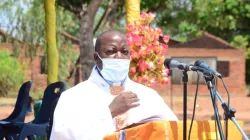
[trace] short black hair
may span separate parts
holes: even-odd
[[[107,33],[115,33],[124,34],[120,32],[112,29],[108,29],[110,30],[107,30],[103,32],[97,37],[95,45],[95,52],[98,52],[99,54],[100,49],[102,36],[106,34]]]

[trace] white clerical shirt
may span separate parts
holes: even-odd
[[[113,96],[110,94],[109,87],[110,86],[99,74],[94,67],[91,74],[89,79],[63,92],[57,104],[54,114],[53,126],[50,140],[101,140],[106,135],[111,133],[115,131],[115,125],[109,109],[109,105],[113,99]],[[134,82],[127,77],[123,85],[126,91],[131,91],[134,93],[136,93],[139,99],[140,106],[133,108],[128,111],[128,124],[136,123],[144,119],[148,118],[152,116],[161,116],[162,119],[169,120],[177,120],[176,116],[166,104],[165,104],[163,99],[159,96],[157,92],[152,89],[138,83]]]

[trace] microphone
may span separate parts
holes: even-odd
[[[190,71],[198,71],[202,73],[203,73],[204,76],[209,78],[213,77],[213,73],[210,71],[206,69],[202,68],[192,65],[188,65],[184,63],[182,63],[176,60],[174,60],[171,58],[167,58],[166,60],[165,58],[164,65],[164,66],[168,68],[169,69],[177,68],[181,70]]]
[[[171,58],[167,58],[166,60],[165,58],[164,65],[164,66],[168,68],[169,69],[177,68],[181,70],[190,71],[197,71],[198,69],[197,67],[192,65],[188,65],[184,63],[182,63],[176,60],[174,60]]]
[[[211,68],[204,62],[200,60],[198,60],[193,64],[196,66],[206,70],[210,71],[215,75],[220,78],[222,78],[222,75],[215,70]]]

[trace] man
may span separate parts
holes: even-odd
[[[130,60],[130,52],[125,35],[117,31],[109,30],[101,34],[96,41],[94,57],[96,64],[89,79],[64,92],[60,98],[54,113],[54,122],[51,137],[52,140],[101,140],[106,135],[116,130],[121,129],[129,125],[140,122],[145,119],[155,117],[156,119],[177,120],[177,118],[174,114],[164,102],[162,98],[153,90],[140,84],[134,82],[129,79],[128,75]]]

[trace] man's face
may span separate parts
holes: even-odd
[[[102,35],[101,39],[99,52],[98,52],[101,58],[106,58],[123,59],[130,59],[130,51],[127,43],[127,39],[126,36],[120,33],[112,32]],[[96,62],[96,63],[101,70],[102,68],[102,61],[98,58],[96,52],[94,55]]]

